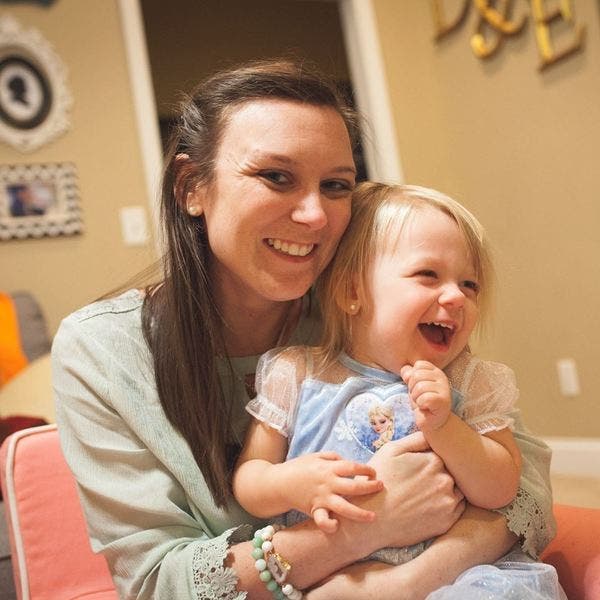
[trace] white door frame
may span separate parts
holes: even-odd
[[[371,180],[402,183],[403,176],[382,56],[372,0],[338,0],[342,26],[350,71],[358,109],[366,119],[368,129],[365,133],[363,143],[366,163]],[[156,232],[157,248],[160,253],[159,216],[159,187],[163,164],[161,141],[140,0],[118,0],[135,113],[148,198],[148,204]]]

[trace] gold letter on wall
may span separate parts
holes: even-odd
[[[467,15],[469,7],[469,0],[462,0],[462,7],[460,13],[453,20],[447,21],[445,15],[443,5],[443,0],[432,0],[432,6],[435,30],[434,34],[434,38],[437,42],[439,40],[456,29],[462,24]]]
[[[560,0],[560,7],[548,13],[545,12],[544,0],[532,0],[532,5],[535,22],[537,44],[541,57],[540,69],[541,70],[574,53],[582,48],[586,29],[582,26],[577,27],[575,31],[575,39],[571,45],[560,51],[555,51],[550,40],[550,24],[557,19],[561,19],[570,24],[574,23],[570,0]]]
[[[513,0],[501,0],[497,3],[500,5],[500,11],[491,4],[495,4],[494,0],[474,0],[475,5],[481,16],[475,33],[471,39],[471,46],[476,56],[480,58],[486,58],[492,55],[500,46],[505,36],[512,35],[520,32],[526,21],[524,16],[519,23],[510,20],[512,9]],[[491,41],[485,39],[484,32],[488,25],[495,34],[495,39]]]

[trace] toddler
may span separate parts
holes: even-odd
[[[472,214],[451,198],[428,188],[363,183],[354,191],[352,221],[317,288],[324,320],[324,336],[320,347],[292,347],[270,351],[260,359],[256,381],[257,396],[246,408],[254,417],[233,477],[234,494],[242,506],[259,518],[284,513],[288,525],[310,516],[327,533],[336,529],[338,517],[368,521],[376,515],[351,503],[352,497],[379,491],[382,486],[367,461],[391,441],[412,434],[424,436],[428,446],[440,456],[469,503],[487,509],[499,508],[513,501],[519,484],[521,457],[511,432],[511,417],[518,394],[512,371],[503,365],[481,361],[469,353],[466,346],[491,293],[491,265],[482,227]],[[405,548],[384,548],[373,557],[398,565],[422,553],[430,541]],[[443,370],[452,363],[454,390]]]

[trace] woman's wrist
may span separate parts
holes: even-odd
[[[329,534],[323,532],[310,519],[295,526],[278,531],[274,539],[278,553],[285,557],[293,566],[289,579],[290,583],[298,589],[302,590],[306,589],[347,565],[357,561],[369,554],[371,550],[364,550],[364,544],[357,541],[361,537],[354,537],[360,533],[363,537],[366,530],[352,529],[352,533],[345,527],[345,523],[340,520],[340,525],[335,533]]]

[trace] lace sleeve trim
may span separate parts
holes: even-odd
[[[288,433],[287,423],[288,417],[287,413],[280,408],[270,403],[269,400],[261,396],[258,396],[246,405],[246,409],[253,417],[269,426],[277,431],[285,437],[289,437]]]
[[[514,419],[504,415],[482,415],[481,417],[470,420],[468,424],[474,430],[481,435],[494,431],[499,431],[506,428],[513,429],[514,423]]]
[[[223,566],[231,544],[237,542],[250,539],[251,535],[251,527],[246,524],[236,528],[229,529],[219,536],[207,542],[197,543],[192,559],[193,577],[197,600],[246,600],[247,592],[237,590],[238,576],[232,568]]]
[[[521,487],[513,502],[506,506],[495,511],[503,514],[506,519],[509,530],[519,536],[519,542],[524,552],[537,559],[540,553],[550,542],[554,534],[546,522],[544,510],[540,507],[533,496]]]

